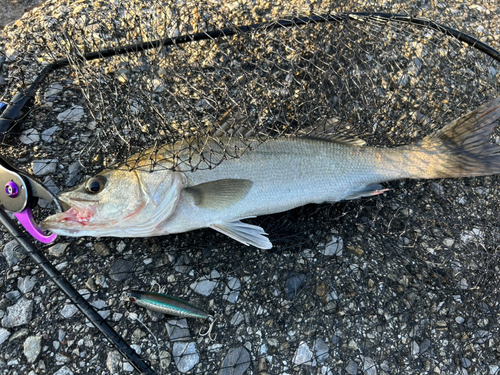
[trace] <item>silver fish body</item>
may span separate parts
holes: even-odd
[[[43,222],[46,228],[60,235],[85,236],[143,237],[183,232],[205,227],[210,227],[243,243],[261,248],[272,247],[262,228],[242,222],[246,218],[280,212],[311,203],[333,202],[378,194],[384,191],[378,183],[405,178],[435,178],[473,176],[500,173],[500,147],[488,141],[500,113],[500,97],[489,102],[467,115],[454,121],[416,144],[392,148],[363,147],[358,140],[352,140],[311,137],[293,137],[269,140],[244,153],[241,157],[225,160],[214,169],[192,171],[181,164],[173,171],[169,169],[168,155],[164,155],[164,169],[149,173],[137,169],[132,171],[118,169],[105,171],[73,190],[62,194],[59,199],[72,207],[69,211],[49,217]],[[211,157],[207,151],[200,158]],[[239,139],[234,139],[234,146],[238,146]],[[216,142],[210,148],[217,150]],[[151,156],[147,154],[142,159],[147,160]],[[161,149],[157,158],[162,160]],[[101,177],[101,183],[94,180]]]

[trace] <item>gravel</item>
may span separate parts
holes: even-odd
[[[1,345],[8,340],[8,339],[11,334],[8,330],[4,328],[0,328],[0,345]]]
[[[41,345],[42,341],[42,337],[38,336],[28,336],[24,342],[24,354],[28,362],[29,363],[33,363],[36,361],[40,354],[42,348]]]
[[[22,326],[27,324],[31,321],[32,317],[33,307],[33,300],[29,300],[23,297],[22,296],[15,304],[11,306],[7,307],[7,313],[5,317],[1,321],[3,327],[9,328]]]
[[[51,246],[48,250],[49,255],[56,257],[63,257],[66,253],[67,250],[70,245],[70,243],[56,243],[55,245]]]
[[[499,179],[493,177],[428,182],[402,181],[386,184],[391,190],[381,196],[331,205],[309,206],[286,213],[253,220],[268,232],[275,247],[267,252],[240,245],[209,230],[147,239],[79,238],[49,246],[39,245],[76,289],[88,288],[86,297],[104,313],[127,342],[141,348],[141,355],[164,374],[189,373],[218,374],[235,373],[290,374],[414,374],[499,373],[498,276],[498,216]],[[358,39],[337,26],[324,35],[341,30],[347,36],[335,47],[347,56],[336,55],[335,73],[352,75],[354,84],[343,86],[338,93],[326,93],[323,100],[333,106],[343,105],[341,92],[349,92],[352,98],[352,131],[372,143],[390,146],[410,143],[442,125],[436,118],[450,120],[497,91],[499,66],[472,55],[463,46],[440,45],[442,39],[429,32],[429,45],[423,46],[401,23],[399,35],[380,23],[382,32],[393,40],[402,39],[409,50],[387,51],[404,73],[374,65],[372,72],[355,71],[359,59],[367,66],[379,57],[358,51]],[[21,166],[64,190],[111,164],[115,147],[103,152],[111,133],[102,133],[109,116],[116,117],[112,131],[135,130],[139,137],[157,136],[146,105],[131,94],[125,84],[152,68],[151,60],[140,58],[125,66],[118,66],[123,60],[110,58],[91,67],[103,70],[98,88],[110,86],[136,115],[137,123],[129,124],[110,106],[89,108],[88,102],[99,103],[97,96],[86,99],[80,88],[92,85],[82,73],[85,69],[55,72],[37,94],[36,107],[14,145],[1,150]],[[93,329],[44,274],[17,249],[17,243],[6,232],[1,236],[0,279],[0,374],[130,374],[134,369]],[[296,106],[302,103],[315,79],[313,62],[306,64],[315,49],[309,32],[274,34],[267,39],[243,40],[235,52],[227,38],[198,56],[188,45],[169,48],[181,57],[165,60],[165,82],[172,73],[170,65],[192,67],[171,78],[176,85],[165,85],[162,80],[151,80],[147,99],[162,101],[165,93],[185,90],[192,102],[160,103],[166,124],[194,121],[214,122],[208,114],[222,91],[237,104],[245,100],[237,85],[254,101],[265,95],[267,103],[279,102],[285,90],[298,90],[292,106],[279,107],[284,116],[294,116]],[[164,32],[171,35],[202,27],[201,22],[221,24],[224,17],[239,25],[264,21],[309,8],[309,2],[292,1],[282,5],[261,0],[232,2],[218,8],[223,16],[216,18],[205,3],[184,2],[157,9],[147,2],[126,2],[113,14],[113,2],[90,0],[71,2],[48,1],[5,30],[0,46],[10,60],[0,68],[0,89],[15,93],[17,84],[30,81],[52,57],[37,52],[64,32],[74,35],[75,45],[53,46],[58,57],[65,57],[65,50],[82,48],[91,37],[99,47],[119,27],[130,29],[129,42],[169,23],[165,20],[135,30],[132,8],[141,9],[141,15],[160,14],[181,20]],[[498,8],[485,0],[473,4],[455,0],[444,3],[422,1],[419,13],[471,33],[498,48],[500,29]],[[207,328],[206,320],[174,320],[122,302],[122,291],[133,288],[156,291],[158,286],[221,317],[214,326],[215,341],[197,334]],[[356,89],[373,79],[372,85],[389,94],[405,82],[417,98],[396,96],[381,105],[371,106],[374,97]],[[377,2],[369,4],[369,8],[402,13],[412,10],[409,1]],[[275,75],[277,92],[258,93],[259,76]],[[438,55],[450,64],[456,59],[461,69],[448,75],[439,74],[442,65],[428,61]],[[252,121],[275,124],[272,113],[256,114],[247,108]],[[290,75],[286,61],[303,61],[307,69]],[[367,10],[366,2],[346,2],[342,9]],[[294,55],[295,41],[306,41],[301,52]],[[419,81],[414,78],[435,66],[435,71]],[[363,111],[373,113],[374,121],[366,125]],[[286,62],[274,70],[269,57]],[[263,60],[246,60],[238,55],[264,56]],[[371,35],[356,26],[352,28],[366,39]],[[428,46],[442,47],[443,51],[429,54]],[[224,75],[225,68],[242,73],[238,76]],[[118,148],[130,151],[126,136]],[[94,163],[88,164],[82,150],[88,151]],[[196,80],[209,81],[208,89]],[[419,118],[419,126],[406,121]],[[246,63],[254,68],[237,70]],[[448,85],[439,90],[439,80]],[[427,113],[435,105],[438,112]]]
[[[250,355],[244,346],[239,347],[230,349],[223,361],[218,375],[243,375],[250,365]]]
[[[185,373],[192,369],[198,363],[200,358],[198,351],[194,342],[184,343],[186,342],[174,342],[173,347],[172,354],[177,368],[181,373]]]

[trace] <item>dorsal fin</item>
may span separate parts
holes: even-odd
[[[313,125],[305,128],[296,133],[296,136],[305,138],[332,142],[349,145],[363,146],[367,143],[365,141],[347,133],[341,133],[333,127],[341,120],[335,118],[331,118],[321,122],[317,125]],[[235,105],[225,113],[219,120],[214,123],[214,128],[211,135],[215,137],[232,136],[247,138],[255,134],[254,129],[246,127],[244,124],[248,117],[243,116],[240,110],[235,111],[236,105]]]
[[[345,132],[341,132],[333,126],[337,124],[341,121],[337,118],[331,118],[326,120],[322,121],[318,124],[312,125],[301,130],[297,134],[297,136],[310,139],[320,140],[333,142],[342,144],[359,146],[363,146],[367,143],[365,141],[356,137]]]
[[[341,134],[330,134],[312,135],[310,134],[302,137],[306,138],[318,140],[328,141],[341,144],[359,146],[363,146],[367,143],[365,141],[351,135]]]

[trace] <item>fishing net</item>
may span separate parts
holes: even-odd
[[[21,127],[10,129],[0,151],[21,168],[39,177],[54,192],[67,189],[105,168],[182,169],[186,171],[215,168],[273,138],[290,136],[315,127],[362,138],[370,145],[389,147],[414,142],[500,94],[499,63],[472,45],[466,44],[435,24],[371,13],[377,11],[425,17],[465,32],[498,49],[498,10],[487,2],[472,6],[459,2],[435,8],[424,2],[387,3],[363,2],[299,3],[235,2],[224,6],[209,2],[152,2],[47,2],[4,30],[0,90],[4,102],[31,84],[43,68],[59,59],[67,59],[68,65],[51,73],[37,89],[34,106]],[[149,239],[60,238],[56,245],[37,246],[158,373],[249,374],[500,374],[499,180],[497,176],[433,181],[398,181],[385,184],[391,191],[377,197],[325,205],[310,205],[287,212],[248,220],[264,228],[274,246],[270,251],[247,247],[209,229]],[[3,373],[129,373],[132,369],[16,246],[10,234],[4,233],[0,309],[2,317],[0,368]],[[214,342],[197,332],[206,330],[209,322],[169,318],[123,302],[123,292],[130,289],[163,291],[220,315],[213,327]],[[89,61],[84,54],[140,43],[156,47]],[[12,322],[13,307],[25,321]],[[179,36],[173,44],[154,43]],[[43,218],[49,211],[39,210],[34,215]],[[261,24],[244,30],[239,26]],[[224,29],[226,36],[213,36]],[[500,142],[496,132],[491,141]]]

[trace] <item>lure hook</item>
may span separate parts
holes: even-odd
[[[208,330],[204,333],[201,332],[201,328],[198,335],[201,336],[203,337],[207,335],[210,340],[211,341],[215,341],[217,335],[216,333],[214,337],[213,338],[211,334],[216,321],[221,316],[218,314],[213,315],[215,316],[209,316],[209,317],[211,320]]]

